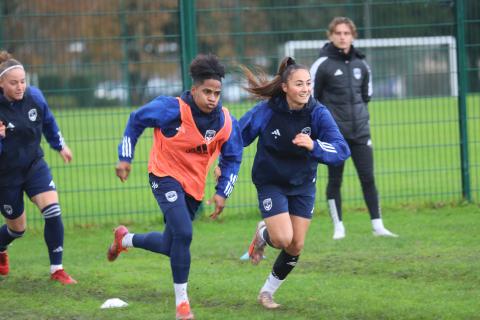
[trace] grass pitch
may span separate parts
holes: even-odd
[[[317,213],[314,217],[304,251],[297,266],[276,294],[276,300],[283,305],[280,310],[272,311],[264,310],[256,301],[257,294],[271,268],[277,253],[269,247],[266,252],[267,259],[256,267],[239,260],[248,245],[257,221],[256,215],[253,211],[244,215],[232,214],[227,208],[220,221],[210,221],[204,216],[195,221],[189,291],[192,307],[198,319],[480,319],[478,302],[480,277],[480,228],[478,222],[479,206],[458,204],[438,207],[405,207],[384,209],[384,219],[387,227],[401,236],[396,239],[376,238],[372,236],[367,214],[362,211],[349,210],[344,217],[348,237],[341,241],[333,241],[331,223],[326,215]],[[66,268],[80,283],[75,286],[63,286],[48,280],[48,258],[41,230],[28,231],[25,238],[15,241],[9,250],[11,265],[11,275],[0,279],[0,319],[173,319],[175,304],[169,261],[166,257],[139,249],[133,249],[123,254],[113,264],[106,260],[106,250],[112,239],[113,223],[100,226],[67,229],[64,264]],[[126,222],[131,231],[138,232],[163,228],[160,218],[147,224]],[[115,297],[130,303],[128,307],[119,309],[99,309],[106,299]]]

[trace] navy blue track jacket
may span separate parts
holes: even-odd
[[[42,134],[43,134],[52,148],[59,151],[63,148],[64,141],[58,126],[53,115],[50,110],[45,98],[38,88],[30,86],[26,90],[23,99],[11,102],[6,99],[2,92],[0,95],[0,120],[7,126],[5,138],[0,138],[0,185],[9,185],[9,181],[6,181],[8,172],[19,171],[27,170],[34,161],[40,158],[44,155],[40,145]]]
[[[252,179],[255,185],[273,184],[285,186],[299,186],[314,180],[316,176],[318,163],[323,163],[329,165],[339,165],[350,156],[350,150],[346,142],[327,108],[311,97],[303,109],[297,111],[289,110],[286,98],[282,96],[260,102],[249,111],[239,120],[244,146],[248,146],[259,136],[257,149],[252,170]],[[311,152],[304,148],[294,145],[292,141],[298,133],[308,134],[314,142],[314,148]]]
[[[120,161],[132,162],[134,157],[135,147],[140,136],[146,128],[160,128],[163,134],[168,137],[173,137],[176,133],[181,121],[179,104],[176,97],[166,96],[159,96],[140,108],[132,112],[127,124],[122,141],[118,147],[118,156]],[[232,123],[232,131],[230,137],[222,147],[218,164],[221,170],[221,175],[217,182],[216,189],[216,193],[226,198],[230,196],[237,178],[241,163],[243,147],[237,120],[231,115]],[[214,130],[217,132],[224,125],[224,120],[221,101],[218,105],[217,108],[210,113],[203,113],[196,105],[189,91],[185,91],[180,98],[190,106],[195,123],[202,135],[206,135],[207,130]]]

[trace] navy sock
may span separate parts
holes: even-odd
[[[169,256],[170,254],[171,240],[171,236],[167,228],[164,233],[156,232],[151,232],[143,234],[134,234],[132,239],[132,243],[134,247],[144,249]]]
[[[291,271],[292,271],[296,264],[298,260],[299,256],[293,256],[282,250],[278,256],[274,264],[272,272],[273,276],[280,280],[284,280]]]
[[[4,251],[6,250],[8,245],[16,239],[22,237],[24,233],[24,231],[19,232],[17,231],[13,231],[8,228],[6,224],[4,224],[0,229],[0,252]]]
[[[58,265],[62,264],[63,249],[64,233],[64,228],[63,223],[61,217],[61,211],[60,207],[58,203],[54,203],[46,207],[42,210],[42,214],[45,219],[44,234],[44,238],[47,245],[49,256],[51,266],[52,265]]]

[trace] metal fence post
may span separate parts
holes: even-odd
[[[197,52],[196,18],[195,4],[196,0],[179,0],[180,27],[181,51],[182,49],[181,58],[181,66],[183,87],[185,91],[190,88],[192,83],[189,73],[189,65],[191,61],[196,56]]]
[[[457,0],[455,5],[456,21],[456,36],[457,44],[456,48],[458,57],[457,61],[458,79],[458,106],[459,118],[460,140],[461,173],[462,183],[462,192],[463,196],[466,200],[471,201],[470,179],[469,168],[468,143],[467,117],[466,96],[468,90],[467,86],[465,36],[464,23],[465,19],[464,4],[464,0]]]
[[[127,87],[126,89],[127,95],[127,106],[131,106],[132,102],[131,97],[129,70],[129,57],[128,53],[129,49],[128,38],[129,37],[128,32],[127,23],[126,19],[127,9],[125,4],[125,0],[121,0],[120,7],[121,40],[122,48],[122,60],[121,65],[122,75],[122,79]]]

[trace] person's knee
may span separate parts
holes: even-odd
[[[361,174],[363,175],[359,175],[359,179],[362,185],[365,186],[372,186],[375,184],[375,180],[373,175],[369,174]]]
[[[192,230],[187,228],[182,228],[184,229],[176,230],[173,234],[172,238],[177,241],[179,241],[186,244],[190,244],[192,240],[193,236],[193,232]]]
[[[287,249],[286,252],[293,256],[299,256],[304,247],[304,241],[301,242],[297,241],[292,241],[290,245]]]
[[[283,249],[287,248],[291,245],[292,239],[292,237],[287,235],[281,235],[273,237],[271,236],[270,235],[270,239],[275,248]]]
[[[327,199],[335,198],[338,194],[340,191],[342,183],[342,178],[340,177],[336,177],[338,178],[332,178],[328,180],[328,182],[325,194],[326,194]]]
[[[24,228],[20,230],[16,229],[12,229],[9,227],[7,227],[7,231],[9,235],[13,238],[17,239],[23,237],[24,234],[26,230]]]
[[[337,188],[337,189],[341,187],[343,178],[339,177],[335,177],[333,178],[329,178],[328,183],[328,187],[331,188]]]
[[[27,225],[25,217],[25,213],[23,213],[20,217],[14,220],[7,220],[6,222],[8,230],[18,233],[20,233],[23,235],[24,232],[26,231]]]

